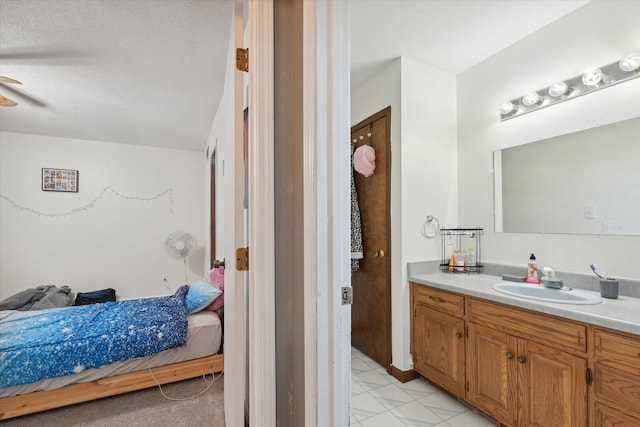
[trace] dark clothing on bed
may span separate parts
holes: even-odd
[[[40,310],[59,307],[63,307],[71,305],[73,300],[70,294],[70,288],[66,285],[59,288],[53,285],[42,285],[35,288],[30,288],[11,296],[0,302],[0,310],[17,310],[21,311],[34,310]]]

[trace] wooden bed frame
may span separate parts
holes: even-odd
[[[6,419],[106,397],[151,387],[156,386],[156,383],[148,369],[104,378],[89,382],[72,384],[53,390],[40,391],[0,399],[0,420]],[[182,362],[152,368],[153,373],[160,384],[166,384],[203,375],[222,371],[224,367],[224,354],[215,354],[214,355]]]

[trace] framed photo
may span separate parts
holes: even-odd
[[[78,192],[79,182],[79,171],[66,169],[42,168],[42,190],[45,191],[68,192]]]

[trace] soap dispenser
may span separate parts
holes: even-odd
[[[538,284],[539,282],[537,270],[537,266],[535,254],[531,252],[530,256],[527,269],[527,275],[526,282],[531,283]]]

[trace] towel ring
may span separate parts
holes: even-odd
[[[432,238],[436,236],[438,232],[440,227],[439,222],[437,218],[431,215],[428,215],[425,222],[422,227],[421,230],[422,235],[426,238]],[[429,229],[431,224],[435,224],[435,228],[431,232]]]

